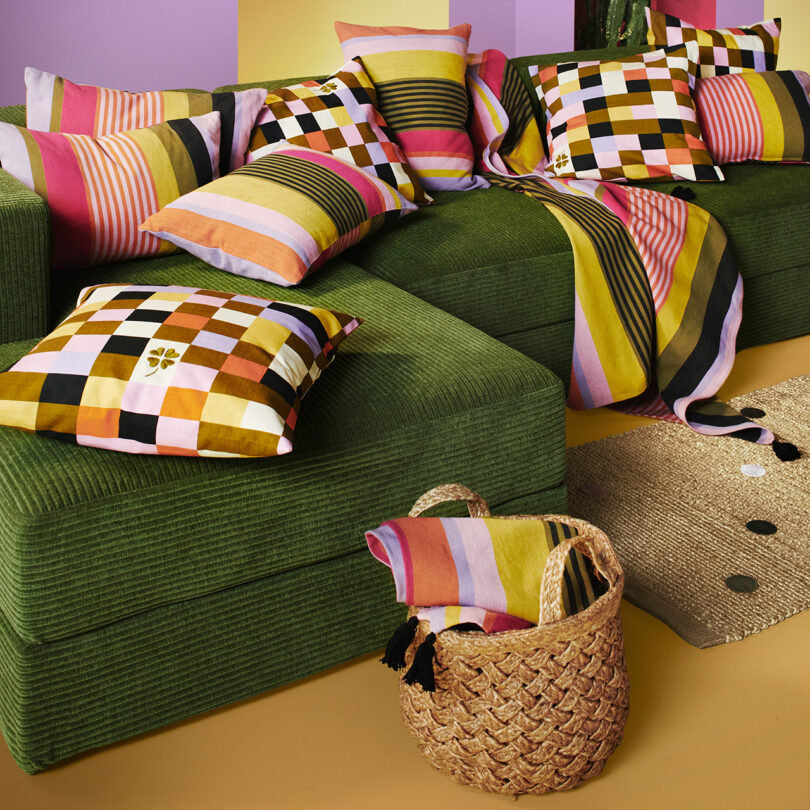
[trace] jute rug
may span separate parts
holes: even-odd
[[[682,638],[701,648],[741,639],[810,607],[810,374],[737,398],[731,403],[739,409],[757,409],[748,414],[773,430],[780,439],[794,443],[803,454],[797,461],[781,462],[770,448],[731,438],[701,436],[685,426],[662,423],[569,449],[569,494],[571,515],[593,522],[609,535],[626,573],[625,597],[671,626]]]

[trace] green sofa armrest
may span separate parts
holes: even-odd
[[[0,168],[0,344],[45,335],[49,326],[50,296],[50,227],[48,206],[44,199]]]

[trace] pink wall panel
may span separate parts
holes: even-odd
[[[130,90],[165,89],[187,87],[206,89],[237,81],[237,26],[238,0],[37,0],[15,0],[4,4],[0,34],[0,105],[21,104],[25,99],[23,72],[28,65],[60,74],[76,82]]]
[[[449,17],[450,25],[468,22],[472,25],[470,52],[479,52],[487,48],[496,48],[505,52],[508,57],[573,50],[574,32],[574,0],[449,0]]]

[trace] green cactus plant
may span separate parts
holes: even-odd
[[[637,47],[642,41],[646,30],[645,9],[650,4],[650,0],[578,0],[575,11],[577,28],[575,40],[575,48],[582,49],[612,47],[627,45]]]

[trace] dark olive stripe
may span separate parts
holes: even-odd
[[[233,143],[235,120],[235,94],[230,92],[212,93],[212,102],[213,110],[220,112],[221,122],[220,149],[220,176],[227,174],[230,167],[230,160]]]
[[[662,398],[671,407],[677,399],[692,394],[717,359],[716,347],[720,345],[721,334],[736,286],[737,270],[730,250],[727,243],[717,266],[713,285],[707,301],[699,337],[688,357],[683,358],[679,368],[670,380],[660,390]]]
[[[577,595],[575,586],[570,573],[571,566],[566,564],[563,571],[563,591],[562,596],[565,610],[568,615],[572,615],[580,609],[580,600]],[[559,532],[559,526],[555,523],[550,521],[548,524],[550,535],[553,547],[557,547],[561,541],[566,537]]]
[[[236,173],[259,177],[279,184],[301,193],[321,207],[335,223],[341,235],[349,232],[366,220],[368,214],[363,198],[349,183],[329,169],[320,165],[292,155],[275,153],[266,156],[237,170]]]
[[[432,127],[456,129],[465,126],[469,109],[469,103],[465,87],[459,83],[447,80],[420,80],[403,80],[377,84],[377,90],[381,112],[387,123],[395,132],[405,129]]]
[[[183,143],[189,155],[195,174],[198,187],[208,183],[214,179],[210,156],[207,146],[201,133],[189,119],[174,119],[167,122],[171,129],[176,133]]]
[[[528,92],[516,69],[510,62],[506,62],[502,84],[500,101],[509,120],[509,127],[501,146],[501,152],[508,153],[515,148],[530,122],[534,119],[534,112]]]
[[[795,107],[795,111],[800,123],[800,127],[793,127],[791,131],[791,137],[803,140],[803,148],[786,159],[796,160],[801,153],[801,160],[810,161],[810,104],[806,93],[794,72],[790,71],[779,71],[772,75],[781,80]],[[786,141],[788,136],[786,132]]]
[[[618,218],[598,201],[584,197],[575,197],[554,191],[538,182],[524,179],[520,185],[535,198],[556,206],[573,219],[585,232],[596,252],[618,314],[639,361],[644,367],[648,367],[652,359],[654,306],[647,277],[636,248],[628,231]]]

